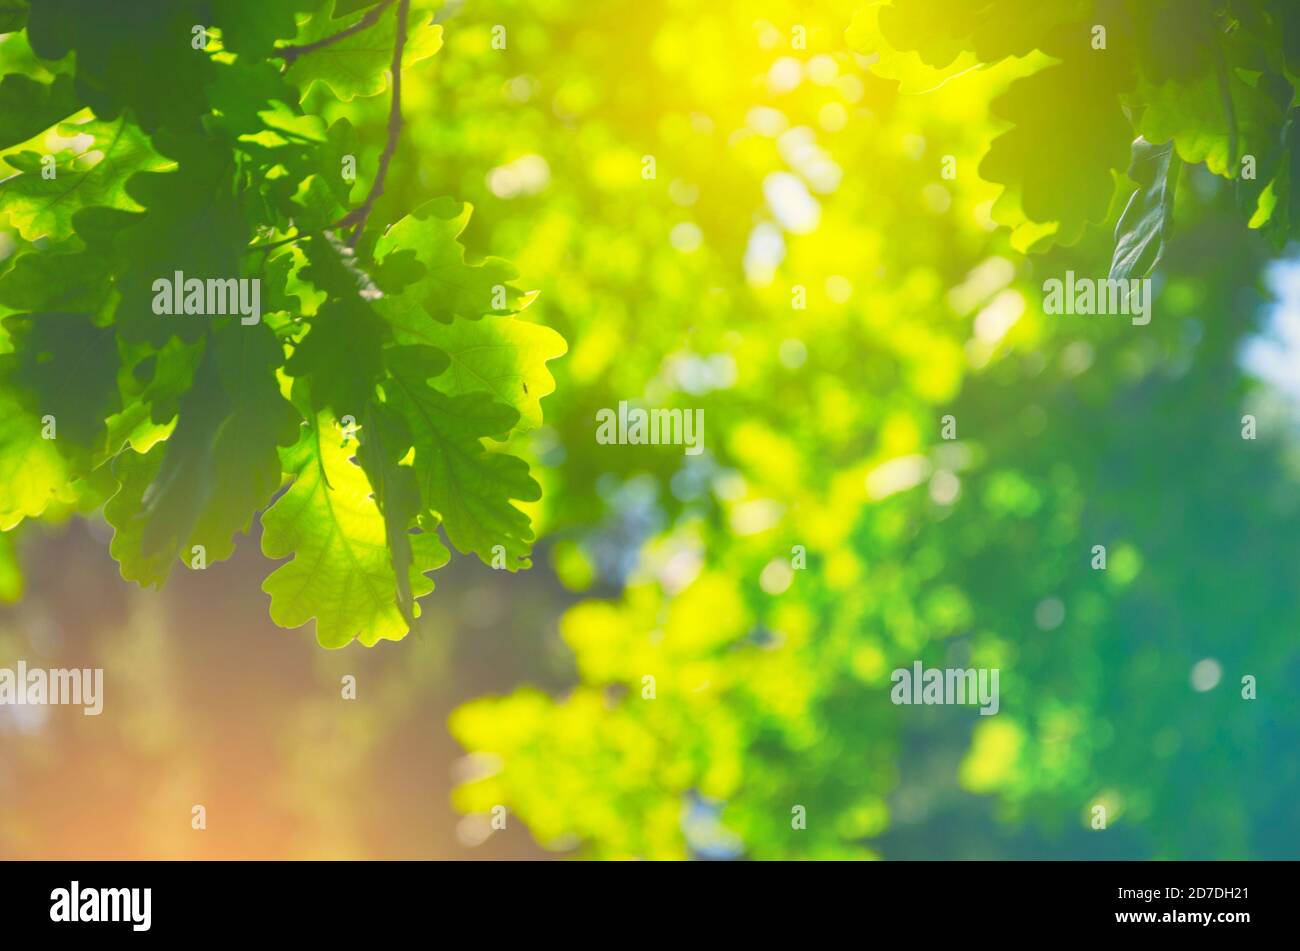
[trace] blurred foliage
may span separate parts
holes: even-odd
[[[892,23],[878,4],[579,4],[464,7],[431,94],[428,179],[460,175],[456,191],[475,202],[480,245],[536,276],[543,319],[573,342],[535,444],[545,467],[544,525],[557,575],[581,595],[558,628],[576,663],[572,688],[553,696],[530,688],[463,706],[450,725],[481,769],[455,798],[470,813],[506,803],[546,847],[604,857],[1100,856],[1284,856],[1300,846],[1300,818],[1287,793],[1300,720],[1286,682],[1296,670],[1296,468],[1290,426],[1275,417],[1257,442],[1242,441],[1240,416],[1259,388],[1239,366],[1238,348],[1263,322],[1262,269],[1272,251],[1246,227],[1242,181],[1180,128],[1132,125],[1134,91],[1160,80],[1159,66],[1135,51],[1130,13],[1169,18],[1152,4],[896,4]],[[1044,317],[1039,284],[1066,271],[1105,276],[1116,247],[1115,226],[1141,178],[1128,179],[1129,143],[1143,130],[1154,143],[1175,139],[1188,168],[1161,214],[1155,321],[1141,329],[1117,319]],[[623,399],[706,410],[706,454],[594,444],[594,413]],[[928,665],[1000,667],[1002,712],[891,706],[888,673],[919,658]],[[1265,18],[1290,15],[1267,4],[1207,8],[1208,32],[1234,50],[1265,45],[1278,76],[1296,77],[1242,6]],[[1223,672],[1214,691],[1192,690],[1190,669],[1209,656]],[[1187,99],[1187,121],[1221,129],[1221,113]],[[1254,180],[1255,196],[1285,180],[1281,155]],[[1239,698],[1245,674],[1273,684],[1253,702]],[[489,48],[492,23],[511,23],[510,49]],[[1072,24],[1074,52],[1064,50],[1039,39]],[[1091,24],[1109,25],[1108,51],[1091,49]],[[1091,569],[1093,545],[1107,545],[1107,571]],[[1110,828],[1090,828],[1095,804],[1107,806]],[[1168,63],[1178,38],[1153,27]],[[640,179],[643,155],[656,158],[656,179]],[[952,414],[958,440],[941,439],[942,417]]]

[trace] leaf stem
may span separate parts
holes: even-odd
[[[368,12],[361,20],[340,32],[304,45],[292,45],[275,48],[274,55],[285,60],[287,66],[291,66],[300,57],[327,47],[374,25],[380,18],[385,9],[392,4],[394,0],[382,0],[379,4]]]
[[[312,237],[316,232],[300,232],[291,236],[271,242],[257,245],[250,245],[243,250],[240,254],[248,254],[256,252],[268,252],[276,248],[304,239]]]
[[[383,193],[389,164],[395,152],[403,123],[401,111],[401,74],[403,53],[407,35],[407,22],[410,4],[410,0],[399,0],[396,13],[397,19],[393,58],[391,67],[392,77],[392,92],[390,112],[387,127],[387,141],[380,158],[375,180],[362,205],[351,212],[340,221],[339,226],[356,225],[348,241],[348,247],[355,247],[376,201]]]

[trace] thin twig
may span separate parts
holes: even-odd
[[[382,0],[379,4],[368,12],[361,20],[340,32],[308,44],[277,47],[274,51],[275,56],[284,59],[287,66],[291,66],[300,57],[329,46],[372,26],[378,21],[385,9],[392,4],[394,0]]]
[[[243,250],[241,254],[248,254],[256,252],[268,252],[276,248],[304,239],[312,237],[317,232],[299,232],[297,234],[271,242],[257,245],[250,245]]]
[[[343,218],[339,226],[356,225],[349,238],[348,247],[355,247],[375,203],[384,191],[385,179],[391,159],[396,149],[402,126],[401,101],[401,80],[402,60],[407,31],[407,23],[410,0],[398,0],[395,44],[391,69],[392,75],[392,92],[390,113],[387,126],[387,141],[380,159],[375,180],[362,205]]]
[[[322,140],[318,139],[287,129],[268,123],[265,124],[268,130],[288,139],[292,139],[306,144],[321,145],[326,143]]]

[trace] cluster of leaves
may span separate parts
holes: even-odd
[[[1118,223],[1112,277],[1143,276],[1156,267],[1166,242],[1181,163],[1198,164],[1233,182],[1239,207],[1252,228],[1265,228],[1277,248],[1300,233],[1300,188],[1292,186],[1300,172],[1300,113],[1295,104],[1300,72],[1300,11],[1288,0],[1081,0],[1047,4],[1015,0],[968,3],[957,0],[896,0],[859,11],[848,37],[858,51],[877,57],[883,73],[914,89],[1011,58],[1025,57],[1034,70],[1014,83],[992,104],[993,114],[1011,126],[995,139],[980,164],[981,177],[1006,187],[993,214],[1014,229],[1017,248],[1038,251],[1053,243],[1074,244],[1088,225],[1110,221],[1117,188],[1126,194],[1133,189],[1117,174],[1125,170],[1138,185]]]
[[[432,571],[449,561],[438,527],[456,550],[511,570],[527,567],[533,531],[517,502],[534,503],[541,493],[525,462],[496,444],[540,422],[539,399],[554,387],[545,362],[564,351],[558,334],[512,317],[531,301],[504,260],[467,261],[460,239],[471,208],[440,197],[404,215],[384,194],[385,173],[411,160],[401,152],[400,74],[436,53],[443,37],[427,5],[409,0],[149,1],[113,5],[84,0],[17,0],[0,8],[0,156],[14,171],[0,183],[0,219],[16,232],[17,248],[0,273],[0,528],[8,532],[26,519],[103,507],[124,578],[160,586],[178,563],[195,567],[232,556],[236,538],[262,510],[262,549],[269,558],[292,558],[265,579],[274,621],[289,628],[314,620],[324,646],[402,638],[413,626]],[[259,280],[262,318],[157,315],[152,308],[155,280],[187,278]],[[388,118],[364,144],[355,123],[376,112]],[[357,196],[355,177],[371,185]]]

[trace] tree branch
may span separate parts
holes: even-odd
[[[383,193],[389,164],[396,149],[402,126],[401,101],[401,74],[403,53],[407,35],[407,22],[410,4],[410,0],[399,0],[396,13],[397,19],[393,58],[391,67],[392,77],[392,92],[390,112],[387,127],[387,141],[380,158],[375,180],[362,205],[345,216],[339,223],[340,227],[354,225],[355,229],[349,237],[348,246],[355,247],[376,201]]]
[[[382,0],[379,4],[368,12],[361,20],[338,33],[304,45],[278,47],[273,51],[276,57],[284,59],[287,66],[291,66],[300,57],[329,46],[372,26],[379,20],[385,9],[392,4],[394,0]]]

